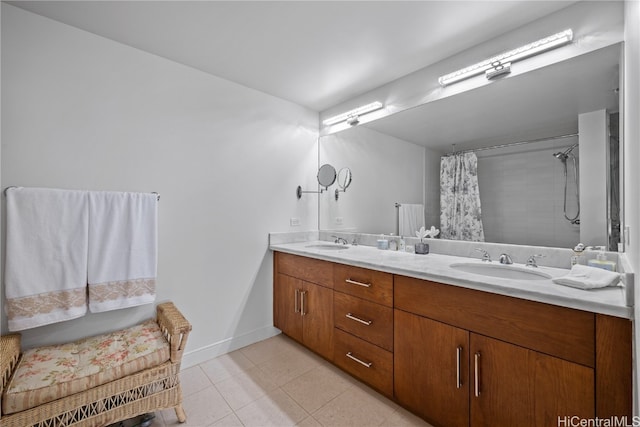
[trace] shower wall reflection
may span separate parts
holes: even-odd
[[[478,157],[478,177],[482,207],[485,239],[490,242],[562,247],[574,247],[580,240],[580,226],[567,220],[564,215],[564,187],[565,183],[564,164],[552,155],[559,151],[563,152],[578,141],[578,136],[559,140],[543,141],[511,148],[481,151],[476,153]],[[574,217],[579,209],[576,197],[576,182],[572,171],[573,165],[569,162],[567,178],[567,212],[570,217]],[[579,158],[579,146],[572,151],[574,157]]]

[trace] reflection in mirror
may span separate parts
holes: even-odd
[[[337,183],[338,187],[335,191],[335,201],[339,200],[339,192],[345,192],[351,183],[352,177],[350,169],[345,167],[338,172],[337,179]]]
[[[458,152],[468,152],[477,157],[477,172],[484,240],[489,242],[573,248],[578,243],[607,246],[609,250],[618,250],[622,203],[620,196],[620,163],[618,121],[623,119],[619,114],[619,82],[621,46],[616,44],[526,73],[505,78],[484,86],[400,112],[320,139],[320,160],[335,164],[347,164],[358,176],[358,187],[348,199],[338,203],[327,197],[320,198],[320,229],[345,230],[376,234],[395,232],[395,203],[423,203],[425,208],[425,225],[443,229],[441,218],[441,161],[452,154],[454,144]],[[555,154],[567,152],[566,163]]]
[[[351,170],[347,167],[343,167],[338,173],[337,177],[338,183],[339,188],[344,191],[348,188],[351,182],[352,178]]]

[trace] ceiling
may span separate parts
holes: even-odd
[[[488,40],[570,5],[576,1],[477,1],[156,1],[14,1],[10,4],[255,89],[293,102],[316,111],[321,111]]]

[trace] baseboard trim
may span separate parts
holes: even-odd
[[[182,360],[182,368],[188,368],[197,365],[206,361],[246,346],[272,337],[281,333],[280,330],[272,326],[266,326],[237,336],[231,337],[209,345],[193,350],[184,353]]]

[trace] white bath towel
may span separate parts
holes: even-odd
[[[151,303],[155,301],[155,292],[157,265],[157,195],[145,193],[109,192],[89,192],[89,241],[88,264],[89,306],[90,312],[101,312]]]
[[[5,277],[6,307],[9,331],[17,331],[80,317],[86,313],[87,306],[86,295],[88,227],[88,203],[86,192],[54,189],[17,187],[7,189],[7,226]]]
[[[425,225],[424,208],[423,204],[406,204],[402,203],[399,208],[399,236],[414,236],[416,231]]]
[[[577,264],[575,264],[567,275],[557,278],[551,279],[554,283],[586,290],[619,285],[620,280],[620,274],[602,269],[594,267]]]

